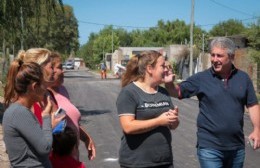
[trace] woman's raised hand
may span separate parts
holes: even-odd
[[[46,116],[51,114],[52,110],[52,104],[50,98],[50,96],[47,96],[46,98],[46,102],[45,100],[43,105],[41,102],[41,107],[43,111],[42,112],[42,117]]]

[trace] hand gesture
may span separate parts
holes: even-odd
[[[49,97],[48,95],[46,101],[42,102],[45,104],[40,103],[42,109],[43,109],[42,113],[42,117],[46,116],[51,114],[52,110],[52,104],[50,99],[50,95]]]
[[[170,109],[169,111],[162,113],[159,117],[161,127],[162,126],[166,126],[175,125],[176,123],[177,121],[178,123],[178,110],[175,109],[173,110]]]
[[[175,129],[178,127],[179,123],[179,119],[177,117],[177,120],[176,121],[169,124],[169,128],[174,130]],[[175,110],[169,110],[169,115],[173,115],[178,117],[178,108],[177,106],[173,109]]]
[[[51,112],[53,113],[50,115],[52,115],[51,120],[52,128],[55,128],[59,122],[63,120],[66,116],[66,114],[62,115],[61,115],[58,117],[55,116],[55,112]]]
[[[89,160],[94,160],[94,159],[96,156],[96,150],[95,145],[92,139],[89,137],[89,140],[85,142],[85,145],[88,152],[88,156]]]
[[[257,149],[260,148],[260,131],[256,130],[254,130],[248,137],[248,139],[253,140],[253,146],[252,146],[255,151]]]
[[[175,74],[173,74],[172,69],[170,66],[168,67],[166,67],[166,71],[164,71],[164,82],[167,83],[173,82],[175,79]]]

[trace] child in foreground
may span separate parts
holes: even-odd
[[[54,134],[53,137],[53,150],[50,156],[50,158],[52,165],[53,168],[69,168],[67,167],[74,168],[86,168],[84,164],[73,157],[72,152],[73,154],[73,150],[76,150],[77,139],[77,135],[76,134],[70,127],[66,127],[64,131],[58,134]]]

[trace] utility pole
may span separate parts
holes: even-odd
[[[25,49],[24,48],[23,44],[24,42],[24,37],[23,39],[24,33],[24,29],[23,16],[23,11],[22,6],[20,7],[20,11],[21,17],[20,15],[21,27],[21,50]]]
[[[202,41],[203,39],[202,46],[202,51],[203,51],[201,56],[200,57],[200,69],[202,72],[202,55],[204,57],[205,48],[204,50],[205,46],[205,35],[203,32],[202,37]]]
[[[205,34],[203,32],[202,37],[202,51],[204,55],[205,49],[204,51],[205,44],[204,37],[205,39]]]
[[[104,38],[103,41],[103,63],[105,61],[104,52]]]
[[[190,77],[193,73],[193,32],[194,16],[194,0],[190,0],[192,1],[191,10],[191,16],[190,31],[190,64],[189,71],[190,69],[189,73]]]
[[[202,45],[203,55],[204,53],[204,42],[205,34],[203,32],[202,37]]]
[[[113,54],[113,26],[112,29],[112,50],[111,54]]]
[[[197,65],[198,69],[198,72],[202,71],[202,56],[204,56],[204,38],[205,34],[203,32],[202,37],[202,53],[199,54],[199,56],[197,64],[198,66]]]

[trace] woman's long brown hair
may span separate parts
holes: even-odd
[[[125,74],[122,76],[121,85],[123,87],[134,81],[140,80],[138,79],[144,80],[147,65],[155,66],[158,58],[163,55],[161,53],[157,51],[150,50],[148,51],[144,51],[132,57],[129,61],[127,65]]]
[[[6,109],[10,104],[10,103],[14,102],[18,99],[20,95],[25,94],[26,94],[29,85],[33,82],[41,83],[43,79],[43,75],[41,67],[36,63],[32,62],[28,63],[23,63],[21,60],[17,59],[12,62],[8,71],[7,77],[7,81],[4,90],[4,105]]]

